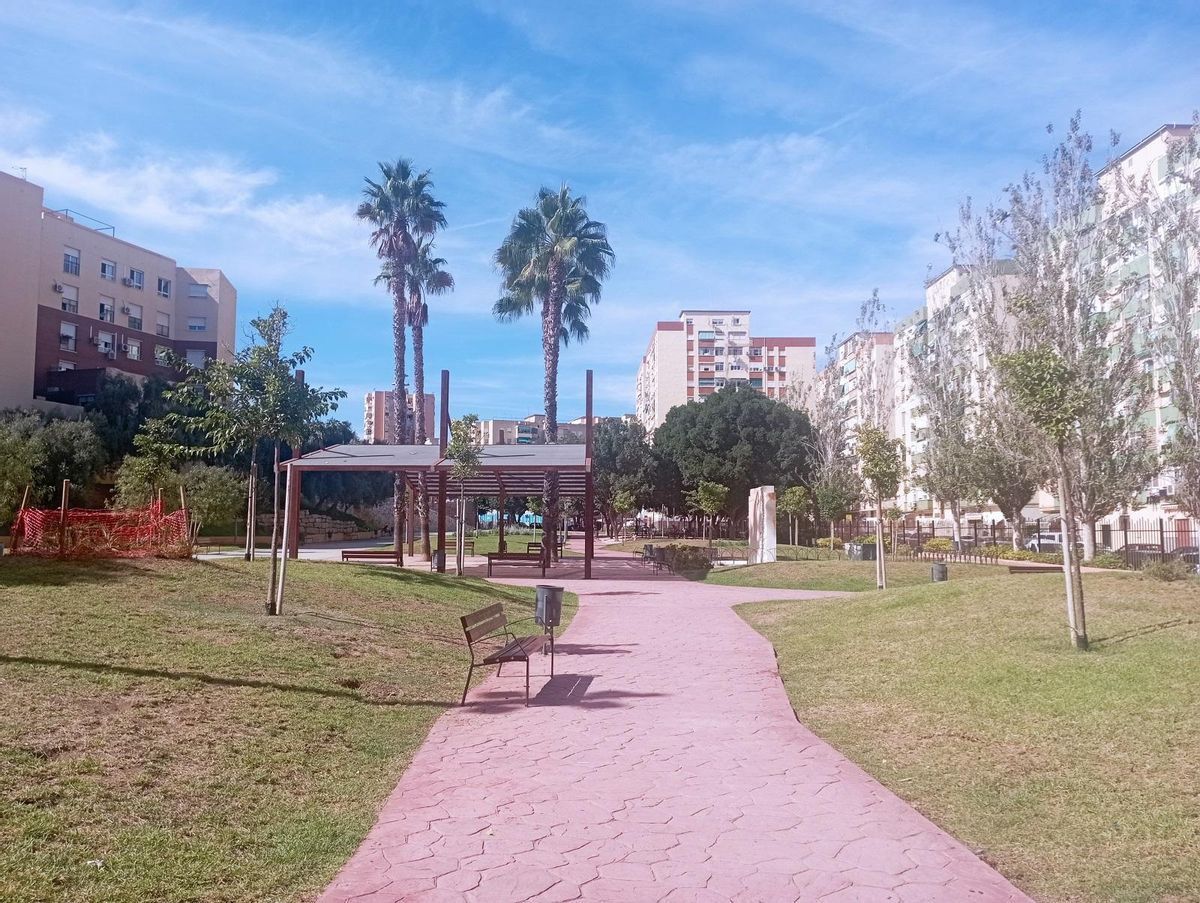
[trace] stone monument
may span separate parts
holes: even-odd
[[[761,486],[750,489],[749,500],[749,564],[776,562],[776,495],[774,486]]]

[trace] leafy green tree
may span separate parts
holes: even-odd
[[[464,565],[464,535],[466,503],[465,490],[465,481],[478,473],[481,463],[482,446],[479,439],[479,418],[472,413],[452,422],[448,439],[446,455],[452,462],[451,477],[459,483],[456,540],[456,575],[462,577]]]
[[[704,480],[728,486],[732,496],[732,514],[742,514],[746,510],[750,488],[763,485],[791,485],[809,482],[811,471],[811,431],[806,414],[748,388],[726,386],[700,403],[681,406],[672,409],[654,435],[654,449],[678,474],[683,484],[695,487]]]
[[[822,466],[815,483],[813,493],[817,511],[828,520],[830,533],[830,550],[834,549],[834,527],[837,522],[857,509],[862,493],[862,478],[854,468],[850,459],[842,459],[836,467]]]
[[[29,462],[28,442],[0,425],[0,524],[7,524],[11,522],[24,494],[26,488],[31,486],[33,479],[33,472]]]
[[[875,513],[876,563],[877,587],[886,590],[886,548],[883,529],[884,519],[884,503],[896,496],[904,471],[902,459],[902,443],[898,440],[889,439],[886,432],[878,427],[864,423],[858,428],[856,438],[856,450],[867,496],[871,502]]]
[[[398,159],[395,163],[379,162],[380,181],[365,178],[362,198],[355,215],[372,226],[370,242],[382,262],[381,272],[376,281],[387,284],[393,298],[393,345],[396,410],[389,442],[404,445],[408,440],[403,411],[407,398],[406,337],[409,319],[408,288],[405,275],[419,257],[419,242],[445,227],[444,204],[433,196],[433,184],[429,171],[416,172],[408,159]],[[393,538],[398,545],[402,542],[403,533],[405,484],[398,472],[393,478]],[[417,404],[424,405],[422,394]]]
[[[729,487],[712,481],[701,480],[696,489],[687,493],[687,500],[690,507],[705,516],[705,529],[706,537],[711,539],[711,528],[714,520],[718,515],[725,513],[729,498]]]
[[[618,494],[624,492],[632,497],[634,507],[648,503],[654,495],[659,462],[646,438],[645,430],[640,424],[617,421],[603,421],[596,426],[593,438],[592,462],[595,503],[605,522],[608,536],[613,536],[618,512],[616,501]]]
[[[605,225],[589,217],[584,196],[574,196],[566,185],[557,191],[542,187],[533,206],[520,209],[494,258],[503,278],[503,294],[493,307],[494,315],[502,322],[515,320],[540,311],[544,362],[544,399],[547,443],[558,443],[557,385],[560,348],[572,338],[579,342],[587,339],[591,306],[600,301],[601,285],[610,272],[614,256]],[[557,560],[558,548],[552,538],[557,535],[558,487],[557,474],[549,473],[545,477],[543,526],[550,543],[553,560]]]
[[[134,450],[134,438],[147,420],[164,415],[170,405],[165,396],[170,384],[160,377],[151,376],[141,385],[123,376],[105,376],[100,379],[94,398],[82,405],[104,448],[106,461],[109,466],[116,466],[125,455]]]
[[[13,411],[0,414],[0,435],[7,436],[11,447],[22,449],[29,472],[32,504],[43,506],[58,505],[60,498],[62,481],[67,480],[77,489],[89,489],[106,462],[104,447],[92,423],[86,420],[73,420],[30,412]]]
[[[614,495],[612,499],[612,508],[619,520],[620,525],[623,531],[626,518],[635,511],[637,510],[637,501],[633,492],[628,489],[620,489]]]
[[[278,614],[275,598],[280,532],[281,485],[279,467],[283,446],[297,447],[318,428],[320,421],[332,411],[346,392],[313,387],[298,379],[298,372],[314,355],[307,345],[289,353],[282,348],[289,329],[287,310],[277,304],[267,316],[252,319],[253,341],[235,354],[233,361],[209,360],[202,369],[182,364],[183,378],[169,393],[170,399],[179,402],[186,413],[172,412],[163,418],[176,434],[195,438],[196,445],[168,441],[164,449],[150,431],[140,448],[165,457],[208,457],[232,451],[253,451],[260,441],[272,446],[272,496],[271,573],[268,590],[267,614]]]
[[[238,516],[246,502],[246,480],[229,468],[200,462],[187,462],[178,470],[162,468],[161,462],[147,456],[128,455],[118,469],[114,497],[115,507],[141,507],[152,501],[160,490],[168,510],[177,509],[182,488],[187,505],[193,543],[204,524],[227,524]]]
[[[778,494],[777,504],[778,510],[787,515],[789,526],[789,536],[790,544],[798,545],[798,534],[797,529],[798,521],[804,517],[811,507],[813,500],[807,487],[800,485],[794,485],[784,489]]]
[[[996,362],[1012,396],[1034,425],[1046,435],[1054,449],[1063,519],[1063,561],[1067,593],[1067,613],[1071,640],[1078,649],[1086,649],[1088,645],[1081,570],[1075,550],[1073,526],[1076,521],[1072,485],[1072,464],[1069,445],[1088,401],[1087,393],[1079,384],[1078,377],[1065,360],[1052,349],[1042,346],[1004,356]]]
[[[1053,478],[1047,458],[1044,441],[1040,441],[1035,429],[1013,406],[1005,393],[998,393],[996,397],[982,406],[971,449],[970,465],[974,471],[973,481],[982,496],[992,500],[1012,528],[1012,548],[1023,548],[1024,510],[1038,489]]]

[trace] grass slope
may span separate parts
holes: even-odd
[[[854,592],[876,590],[875,561],[826,560],[786,561],[729,568],[714,569],[705,578],[707,582],[723,585]],[[889,588],[929,584],[931,580],[931,562],[887,561],[887,576]],[[996,566],[955,563],[949,565],[950,580],[954,581],[1005,574],[1006,568]]]
[[[438,715],[458,699],[466,669],[458,616],[501,598],[515,619],[531,613],[531,591],[408,571],[315,562],[290,563],[288,613],[277,619],[262,615],[265,567],[237,561],[64,564],[7,558],[0,565],[0,899],[28,901],[286,901],[311,899],[364,837],[383,801]]]
[[[1047,901],[1200,901],[1200,681],[1200,583],[1165,584],[1130,575],[1089,575],[1085,578],[1092,652],[1076,654],[1068,646],[1060,580],[1055,574],[971,580],[826,601],[742,606],[741,614],[775,644],[782,677],[800,719],[937,822],[967,843],[1034,896]]]

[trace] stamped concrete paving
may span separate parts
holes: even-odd
[[[771,647],[730,609],[738,601],[812,597],[820,594],[712,586],[618,572],[606,567],[615,579],[560,582],[581,596],[581,609],[559,645],[555,678],[536,677],[532,706],[523,707],[524,670],[513,664],[472,691],[468,706],[443,715],[388,800],[375,827],[321,899],[322,903],[407,900],[552,901],[781,901],[950,903],[1028,900],[985,863],[796,722],[777,674]],[[548,675],[548,661],[538,661],[536,672]]]

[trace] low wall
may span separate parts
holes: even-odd
[[[355,522],[333,518],[327,515],[302,511],[299,520],[300,543],[333,542],[373,539],[382,535],[380,530],[361,530]],[[260,515],[258,519],[260,529],[270,530],[272,521],[270,515],[264,516]]]

